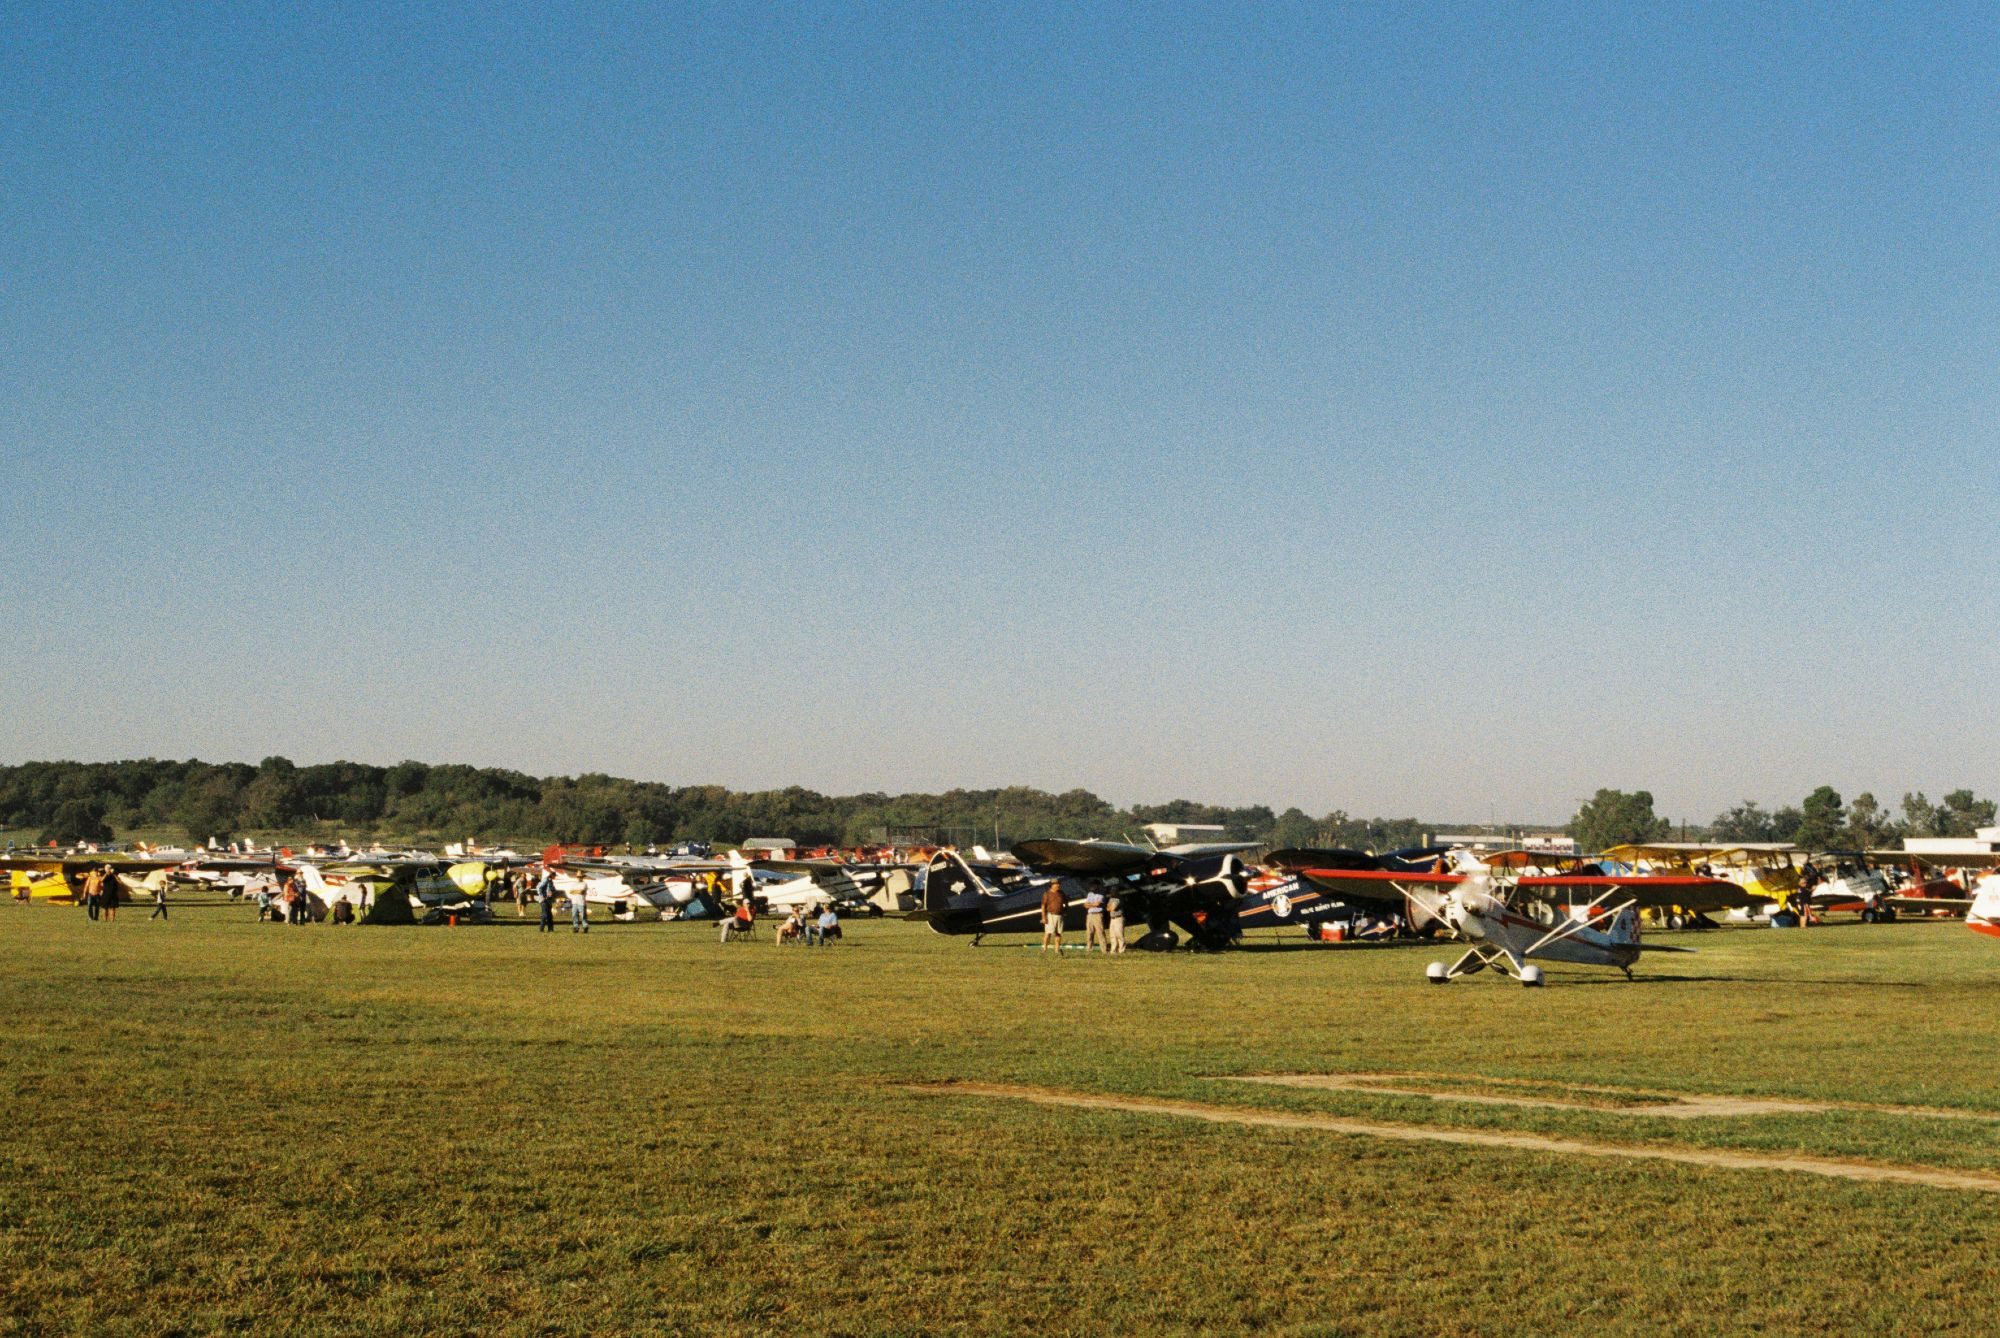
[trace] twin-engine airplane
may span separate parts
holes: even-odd
[[[1117,842],[1043,839],[1015,843],[1010,852],[1026,868],[970,863],[955,850],[936,853],[926,869],[923,909],[912,914],[943,934],[974,936],[975,943],[987,934],[1040,931],[1042,896],[1052,880],[1063,889],[1065,929],[1083,928],[1086,898],[1091,888],[1122,899],[1124,917],[1147,924],[1149,932],[1132,945],[1143,950],[1166,950],[1180,945],[1174,929],[1184,930],[1193,946],[1210,950],[1228,947],[1238,935],[1237,909],[1248,882],[1248,869],[1237,856],[1255,843],[1183,845],[1160,850]]]
[[[1343,901],[1400,908],[1415,931],[1434,925],[1469,944],[1456,963],[1431,962],[1425,971],[1430,982],[1440,984],[1490,967],[1531,987],[1543,984],[1544,972],[1532,959],[1617,968],[1631,978],[1633,965],[1644,952],[1692,950],[1641,944],[1637,912],[1645,907],[1762,904],[1735,883],[1711,877],[1610,875],[1600,873],[1508,874],[1463,855],[1453,869],[1440,859],[1431,871],[1319,867],[1326,852],[1286,850],[1270,856],[1273,866],[1292,869],[1306,882]]]

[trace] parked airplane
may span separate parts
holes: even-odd
[[[1768,913],[1773,928],[1797,928],[1803,921],[1805,908],[1801,885],[1805,853],[1789,842],[1700,843],[1696,842],[1656,842],[1609,847],[1602,858],[1630,865],[1635,872],[1702,877],[1734,884],[1750,895],[1750,900],[1717,901],[1713,899],[1659,908],[1671,928],[1680,927],[1674,919],[1732,906],[1746,915]]]
[[[656,912],[661,919],[713,917],[734,900],[737,890],[750,881],[747,862],[682,855],[605,855],[597,852],[581,853],[552,846],[543,856],[555,875],[556,889],[566,897],[581,885],[587,905],[607,906],[616,919],[635,919],[642,905]]]
[[[1937,854],[1902,851],[1885,851],[1869,853],[1909,864],[1913,880],[1928,889],[1939,886],[1941,881],[1928,876],[1936,870],[1988,870],[1967,888],[1968,896],[1926,895],[1893,895],[1885,899],[1893,909],[1921,914],[1942,910],[1963,914],[1968,928],[1985,936],[2000,937],[2000,867],[2000,854],[1975,852]]]
[[[357,912],[366,911],[384,897],[406,896],[413,914],[465,915],[482,916],[486,913],[486,898],[498,872],[482,861],[461,861],[445,867],[438,858],[405,855],[364,863],[294,859],[281,866],[296,871],[308,899],[314,919],[325,918],[340,901],[352,904]]]
[[[1248,869],[1237,856],[1252,843],[1182,845],[1161,850],[1115,842],[1047,839],[1018,842],[1010,850],[1019,865],[972,864],[956,851],[938,851],[926,869],[923,911],[913,913],[942,934],[973,935],[975,943],[989,933],[1040,932],[1040,901],[1049,882],[1059,881],[1065,894],[1065,928],[1083,928],[1087,895],[1092,888],[1122,897],[1125,918],[1146,924],[1149,931],[1132,945],[1145,950],[1166,950],[1180,945],[1174,928],[1184,930],[1193,946],[1214,950],[1228,946],[1238,937],[1237,908],[1248,881]]]
[[[1426,978],[1438,984],[1491,967],[1531,987],[1543,984],[1543,970],[1531,958],[1621,969],[1628,976],[1642,952],[1692,950],[1641,944],[1637,912],[1644,907],[1698,904],[1754,904],[1754,895],[1724,880],[1699,876],[1657,876],[1574,873],[1505,875],[1461,856],[1457,870],[1412,871],[1299,867],[1301,877],[1341,900],[1400,906],[1414,930],[1434,926],[1468,943],[1467,951],[1454,963],[1432,962]]]
[[[151,850],[143,852],[51,851],[0,854],[0,870],[6,871],[9,894],[16,900],[71,902],[80,896],[83,880],[90,870],[110,867],[114,878],[108,880],[124,903],[153,890],[146,880],[163,869],[172,880],[211,883],[232,880],[245,883],[270,876],[273,866],[272,857],[182,850]]]

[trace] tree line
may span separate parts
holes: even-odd
[[[711,785],[675,786],[592,773],[544,778],[504,769],[403,761],[387,767],[346,761],[302,767],[280,756],[256,764],[146,759],[99,763],[40,761],[0,767],[0,827],[43,841],[109,840],[136,831],[200,842],[246,836],[432,843],[470,838],[536,847],[552,841],[643,846],[690,840],[731,843],[755,836],[781,836],[809,845],[856,845],[896,836],[1000,844],[1030,836],[1137,838],[1149,822],[1220,826],[1223,838],[1283,846],[1338,847],[1383,851],[1413,846],[1435,831],[1465,827],[1406,818],[1359,818],[1337,809],[1315,817],[1296,807],[1210,805],[1184,799],[1120,808],[1082,788],[1056,793],[1028,787],[831,796],[800,787],[742,792]],[[1904,836],[1965,835],[1994,822],[1995,803],[1957,789],[1933,805],[1922,793],[1906,794],[1895,814],[1866,792],[1847,803],[1831,786],[1820,786],[1798,804],[1767,811],[1749,799],[1685,834],[1696,839],[1793,842],[1815,849],[1895,846]],[[1651,792],[1599,789],[1567,825],[1583,850],[1679,835],[1655,810]]]
[[[1831,785],[1820,785],[1798,803],[1769,810],[1749,799],[1724,811],[1705,826],[1688,828],[1689,839],[1723,842],[1787,842],[1819,851],[1896,848],[1906,837],[1969,837],[1995,823],[1996,803],[1965,789],[1951,791],[1935,804],[1921,792],[1904,793],[1898,815],[1866,791],[1847,803]],[[1666,840],[1676,835],[1670,820],[1656,815],[1651,792],[1601,789],[1583,805],[1567,829],[1583,850],[1598,851],[1619,844]]]
[[[1311,819],[1296,807],[1279,814],[1266,805],[1226,806],[1184,800],[1120,808],[1082,788],[1059,793],[1024,787],[832,796],[799,787],[737,792],[715,785],[678,786],[601,775],[536,777],[512,770],[408,761],[386,766],[347,762],[300,766],[280,756],[256,764],[147,759],[100,763],[45,761],[0,767],[0,826],[46,841],[112,840],[124,833],[176,834],[195,843],[243,836],[434,842],[466,839],[537,847],[550,841],[643,846],[683,841],[733,842],[756,836],[786,837],[808,845],[869,844],[899,833],[919,839],[931,834],[963,844],[1010,841],[1029,836],[1138,837],[1145,823],[1170,822],[1220,826],[1229,840],[1391,847],[1415,843],[1425,828],[1417,819],[1351,819],[1342,811]]]

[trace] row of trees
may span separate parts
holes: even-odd
[[[1228,838],[1284,846],[1346,847],[1382,851],[1415,845],[1442,825],[1411,818],[1357,818],[1339,809],[1315,818],[1296,807],[1206,805],[1187,800],[1120,809],[1085,789],[1056,793],[1021,787],[922,794],[830,796],[799,787],[749,792],[628,780],[601,774],[540,778],[509,770],[407,761],[384,767],[346,761],[305,767],[273,756],[258,764],[137,760],[106,763],[32,762],[0,769],[0,826],[63,842],[110,839],[118,832],[178,833],[195,842],[247,833],[435,842],[470,837],[537,845],[551,840],[642,845],[683,840],[733,841],[759,835],[787,837],[811,844],[856,844],[897,828],[933,831],[961,842],[1040,836],[1132,836],[1154,821],[1220,826]],[[1909,836],[1966,835],[1995,821],[1995,803],[1957,789],[1934,805],[1921,792],[1904,795],[1898,817],[1865,792],[1848,804],[1828,785],[1771,812],[1747,799],[1688,836],[1730,841],[1792,841],[1812,849],[1883,847]],[[1601,789],[1581,807],[1567,828],[1585,850],[1668,837],[1671,825],[1656,813],[1651,792]]]
[[[1980,799],[1969,789],[1953,790],[1934,805],[1921,791],[1903,795],[1898,816],[1865,791],[1848,804],[1833,787],[1822,784],[1797,804],[1766,811],[1755,800],[1746,800],[1720,814],[1704,828],[1691,828],[1688,835],[1703,840],[1737,842],[1790,842],[1810,850],[1895,848],[1905,837],[1971,837],[1977,829],[1995,824],[1996,801]],[[1582,849],[1593,851],[1624,843],[1662,840],[1671,835],[1671,822],[1655,814],[1651,792],[1601,789],[1579,811],[1568,827]]]
[[[1183,800],[1121,809],[1084,789],[1055,793],[1024,787],[919,794],[830,796],[800,787],[742,793],[717,786],[674,786],[595,774],[540,778],[509,770],[405,761],[388,767],[348,762],[303,766],[275,756],[257,764],[138,760],[107,763],[33,762],[0,769],[0,825],[59,841],[106,840],[121,832],[178,833],[196,842],[245,834],[435,841],[477,838],[537,845],[550,841],[643,845],[684,840],[733,841],[761,835],[787,837],[811,844],[868,842],[895,828],[935,831],[963,841],[1017,839],[1024,836],[1136,836],[1147,822],[1197,823],[1224,827],[1230,839],[1355,844],[1384,848],[1413,842],[1423,829],[1416,819],[1355,820],[1340,811],[1315,820],[1293,807],[1280,816],[1266,805],[1229,807]]]

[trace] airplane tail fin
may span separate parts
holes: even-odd
[[[1640,925],[1637,910],[1631,907],[1626,907],[1614,916],[1607,930],[1607,935],[1614,944],[1638,946],[1640,940]]]
[[[953,898],[971,893],[991,890],[957,851],[945,850],[934,854],[926,867],[923,907],[926,911],[942,911]]]

